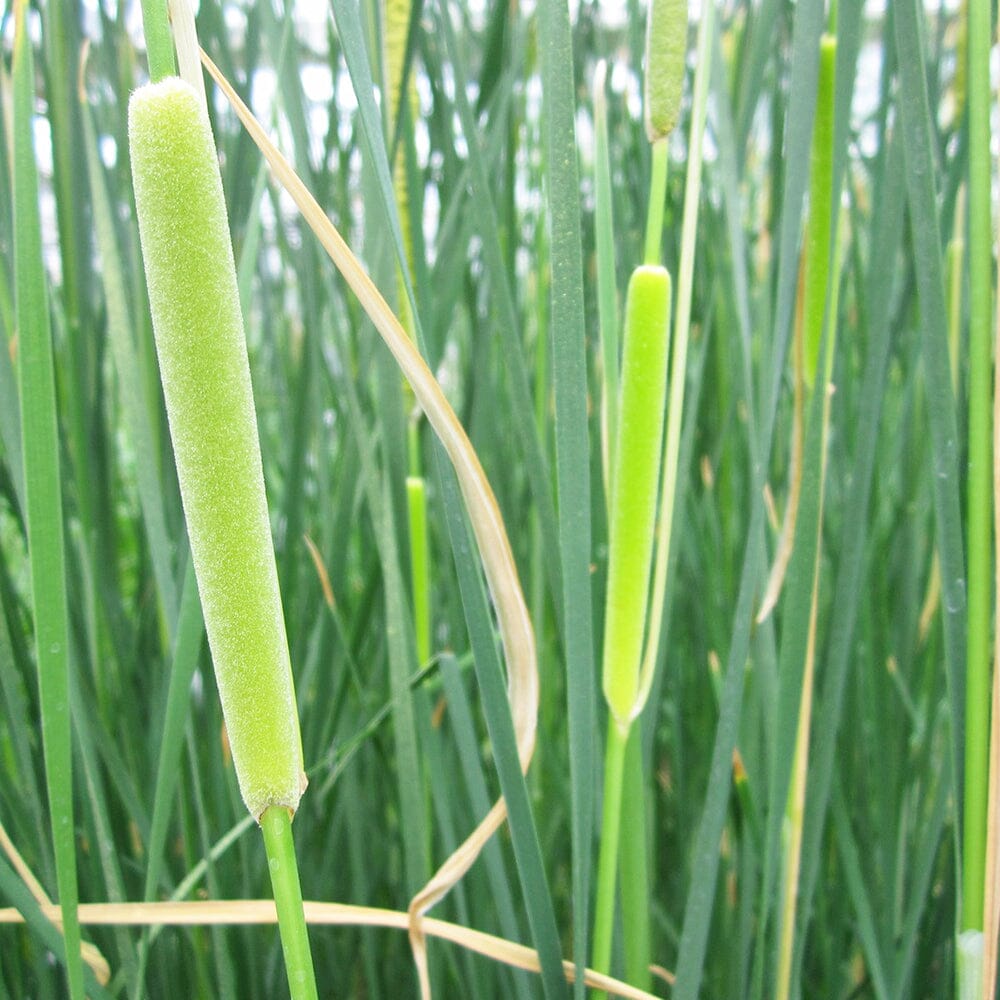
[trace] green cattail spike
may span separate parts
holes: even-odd
[[[659,480],[660,453],[665,402],[671,292],[671,280],[666,268],[643,264],[632,273],[627,295],[618,434],[610,516],[610,543],[603,669],[603,689],[614,723],[626,732],[640,706],[639,700],[641,662]]]
[[[687,44],[687,0],[651,0],[647,23],[645,91],[645,127],[649,141],[653,143],[667,136],[673,129],[679,117]]]
[[[129,134],[136,205],[160,370],[190,543],[232,755],[244,803],[257,820],[270,805],[295,810],[305,784],[300,734],[268,515],[246,346],[227,216],[215,148],[206,112],[192,87],[175,77],[136,90],[129,106]]]
[[[600,852],[598,862],[592,965],[598,973],[610,970],[620,839],[623,820],[634,825],[640,821],[640,813],[623,800],[626,754],[632,722],[642,708],[641,667],[660,472],[660,454],[666,393],[672,287],[669,271],[658,265],[641,265],[632,273],[627,293],[615,466],[610,490],[608,575],[603,658],[603,690],[609,710]],[[634,939],[629,949],[629,964],[633,969],[638,953],[645,950],[646,928],[644,921],[629,925]],[[639,854],[630,852],[625,870],[638,872]],[[638,761],[632,757],[628,787],[634,790]]]

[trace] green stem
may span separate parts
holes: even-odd
[[[647,845],[647,797],[643,771],[641,725],[633,723],[625,751],[619,856],[621,877],[622,933],[625,957],[625,979],[630,985],[649,991],[652,985],[649,969],[651,961],[650,892],[651,875]]]
[[[991,406],[992,356],[990,333],[991,299],[991,227],[989,97],[990,4],[985,0],[968,0],[969,71],[969,263],[970,285],[968,514],[968,639],[966,701],[963,848],[962,862],[963,884],[960,930],[982,930],[985,856],[990,687],[991,557]]]
[[[652,162],[644,257],[644,264],[657,264],[660,259],[660,245],[662,237],[668,167],[668,148],[666,136],[656,141],[652,147]]]
[[[622,727],[609,715],[608,735],[605,760],[603,814],[598,868],[592,967],[595,971],[608,973],[610,969],[621,819],[621,810],[624,764],[629,726]],[[603,1000],[605,993],[599,992],[595,994],[596,1000]]]
[[[154,82],[176,74],[172,35],[170,29],[167,6],[167,0],[142,0],[141,4],[150,80]]]
[[[291,813],[284,806],[271,806],[261,816],[261,824],[278,918],[279,928],[290,992],[292,1000],[317,1000],[318,996],[305,918],[291,828]]]

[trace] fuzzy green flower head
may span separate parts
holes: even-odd
[[[295,810],[305,783],[299,726],[267,507],[249,367],[226,209],[216,151],[207,115],[194,89],[176,77],[136,90],[129,105],[129,135],[136,206],[159,364],[184,510],[210,647],[236,772],[247,809],[258,819],[266,808],[277,804]]]
[[[687,45],[688,23],[686,0],[651,0],[647,27],[644,108],[645,126],[648,139],[652,143],[669,135],[678,120],[681,102]]]
[[[655,527],[666,391],[667,363],[672,285],[669,273],[660,265],[643,265],[633,272],[628,287],[624,334],[619,425],[612,493],[606,605],[603,688],[610,711],[619,725],[626,728],[636,712],[640,689],[640,670]]]

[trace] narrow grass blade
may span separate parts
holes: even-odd
[[[897,99],[904,144],[905,173],[920,310],[928,415],[933,456],[933,491],[943,595],[942,615],[951,722],[951,758],[957,800],[962,801],[961,764],[964,743],[965,579],[959,498],[958,437],[948,349],[940,232],[936,210],[935,173],[933,167],[930,108],[927,95],[924,54],[920,36],[921,6],[913,0],[904,0],[893,8],[900,86]]]
[[[614,467],[615,447],[617,436],[619,385],[619,314],[614,243],[613,203],[608,140],[606,83],[607,63],[602,59],[595,70],[593,84],[593,100],[595,124],[594,178],[595,198],[595,244],[598,290],[597,299],[601,350],[602,402],[602,452],[606,505],[610,503],[611,471]]]
[[[31,568],[35,642],[50,815],[65,942],[56,952],[65,956],[71,998],[83,1000],[84,982],[81,962],[72,777],[71,718],[68,689],[69,640],[63,541],[62,489],[59,462],[59,443],[52,348],[38,206],[38,182],[32,133],[34,87],[31,43],[25,26],[26,2],[16,4],[16,34],[13,69],[15,154],[14,175],[16,307],[28,546]]]
[[[990,723],[987,814],[988,818],[983,897],[983,978],[981,988],[983,998],[995,996],[996,988],[1000,925],[1000,716],[1000,715],[1000,633],[993,638],[993,672],[990,711]],[[1000,466],[994,458],[992,474],[993,526],[994,538],[1000,538]],[[1000,453],[1000,390],[993,388],[993,455]],[[994,581],[994,616],[1000,621],[1000,549],[994,555],[993,565]],[[1000,311],[998,309],[994,337],[994,346],[1000,341]]]
[[[448,711],[469,796],[476,814],[483,814],[489,807],[489,796],[479,759],[479,753],[471,710],[462,682],[458,664],[453,656],[446,654],[441,659],[441,675],[448,701]],[[484,847],[483,858],[486,864],[501,930],[508,940],[518,940],[519,934],[510,884],[505,872],[499,846],[494,840]],[[532,995],[528,980],[519,975],[514,978],[517,995],[525,1000]]]
[[[993,345],[991,336],[993,243],[992,216],[991,96],[990,92],[991,4],[982,0],[969,0],[967,7],[969,47],[968,100],[969,146],[969,275],[970,283],[968,369],[967,551],[968,595],[962,871],[962,911],[959,932],[983,930],[983,886],[985,878],[991,650],[992,429],[991,404]]]
[[[8,346],[14,332],[14,328],[0,330],[0,376],[0,438],[17,499],[18,504],[23,512],[25,506],[24,483],[24,470],[21,440],[21,423],[17,384],[17,376],[12,363]],[[0,275],[0,282],[5,281],[4,277]]]
[[[450,518],[448,522],[463,601],[470,627],[470,636],[486,719],[508,815],[516,862],[532,932],[541,963],[543,987],[547,1000],[565,996],[565,981],[562,974],[559,939],[551,897],[526,786],[517,758],[516,736],[506,704],[505,687],[491,627],[486,629],[489,617],[485,591],[471,561],[467,528],[457,518]],[[445,490],[445,503],[457,507],[459,500],[457,487],[451,479],[442,477]]]
[[[422,347],[422,331],[417,310],[417,305],[407,262],[407,255],[394,195],[388,156],[383,139],[382,120],[375,104],[371,67],[368,62],[366,45],[357,6],[341,0],[332,0],[331,7],[359,106],[359,118],[367,155],[374,169],[376,185],[381,196],[380,205],[391,236],[404,287],[414,316],[418,345]]]
[[[95,370],[96,348],[85,335],[88,308],[86,290],[92,278],[86,221],[86,178],[78,168],[80,131],[77,104],[74,100],[80,44],[79,26],[68,4],[56,1],[42,9],[42,37],[45,59],[47,109],[53,160],[53,183],[60,250],[63,307],[66,315],[68,353],[77,369],[65,376],[66,393],[75,397],[81,417],[80,426],[71,428],[75,448],[84,446],[89,425]],[[78,491],[96,497],[103,488],[101,483],[76,484]],[[84,451],[73,456],[82,470],[88,452]]]
[[[564,0],[543,0],[539,9],[539,45],[541,53],[543,140],[551,271],[550,324],[554,402],[560,561],[562,565],[564,631],[572,820],[573,940],[578,983],[574,996],[582,1000],[581,972],[587,956],[594,797],[595,758],[593,740],[596,723],[596,702],[594,686],[593,616],[590,587],[591,531],[590,458],[588,429],[582,248],[575,122],[574,59],[568,5]]]

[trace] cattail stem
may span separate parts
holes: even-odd
[[[144,36],[146,40],[147,57],[150,80],[157,82],[176,73],[176,66],[168,16],[167,0],[142,0],[141,4]]]
[[[610,970],[615,907],[621,817],[622,793],[625,755],[628,738],[628,727],[619,726],[612,717],[609,721],[605,759],[603,813],[598,867],[592,966],[597,971],[606,972]],[[594,1000],[603,1000],[604,994],[597,993]]]
[[[669,157],[666,137],[656,140],[652,147],[652,157],[649,202],[645,238],[644,263],[648,265],[658,264],[661,258],[660,251],[664,221]]]
[[[317,1000],[317,990],[291,830],[291,819],[289,811],[285,807],[275,806],[267,809],[261,818],[261,824],[279,925],[283,953],[291,996],[291,1000]]]

